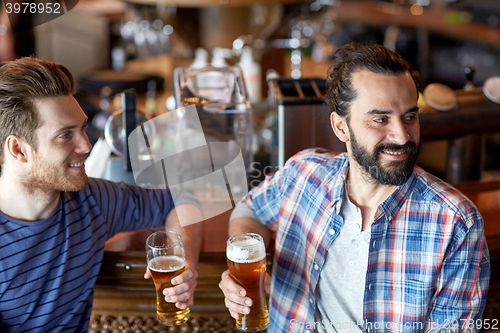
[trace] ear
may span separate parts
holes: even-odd
[[[332,112],[330,116],[330,120],[332,128],[334,132],[337,137],[341,142],[345,142],[349,141],[349,137],[350,137],[346,118],[344,117],[339,116],[336,112]]]
[[[14,135],[9,135],[6,139],[4,146],[4,155],[7,158],[12,158],[22,163],[26,163],[28,160],[27,156],[28,146],[29,146],[25,141],[18,137]]]

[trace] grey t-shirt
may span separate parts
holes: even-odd
[[[327,252],[324,265],[319,278],[315,293],[316,298],[315,325],[317,333],[346,332],[362,332],[363,310],[363,303],[366,273],[368,261],[368,253],[370,238],[370,229],[362,231],[362,217],[360,209],[350,201],[344,188],[340,213],[344,221],[343,227]]]

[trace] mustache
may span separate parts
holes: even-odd
[[[400,145],[392,143],[380,143],[375,146],[374,150],[374,154],[375,156],[385,150],[402,150],[405,152],[417,152],[418,148],[417,144],[413,141],[409,141],[403,145]]]

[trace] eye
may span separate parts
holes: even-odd
[[[66,140],[71,138],[72,134],[71,132],[66,132],[60,135],[59,136],[60,139]]]
[[[418,119],[418,115],[415,113],[410,113],[412,114],[408,114],[402,119],[405,121],[409,123],[412,123],[417,121]]]
[[[387,117],[381,117],[379,118],[375,118],[373,121],[377,123],[383,123],[387,122]]]

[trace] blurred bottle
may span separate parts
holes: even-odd
[[[205,49],[201,48],[197,48],[195,51],[195,58],[193,62],[190,67],[193,68],[202,68],[207,66],[208,64],[208,53]]]
[[[212,52],[212,58],[211,65],[214,67],[218,68],[223,67],[227,67],[228,65],[226,61],[226,59],[231,57],[232,55],[231,50],[225,48],[215,47]]]
[[[244,47],[238,64],[242,70],[245,81],[246,87],[248,91],[250,100],[252,104],[257,103],[262,99],[261,69],[260,64],[255,61],[253,57],[253,53],[251,47]]]

